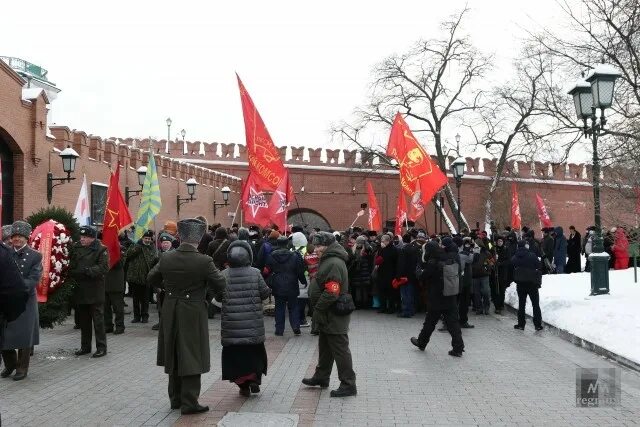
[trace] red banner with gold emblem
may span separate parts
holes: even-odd
[[[238,75],[237,76],[240,93],[245,126],[246,141],[248,160],[250,173],[253,177],[255,184],[259,189],[269,191],[275,191],[278,187],[280,183],[285,177],[286,170],[280,156],[280,152],[274,144],[272,139],[264,123],[251,98]],[[289,201],[293,201],[294,195],[293,188],[289,186],[288,197]]]
[[[119,172],[120,166],[118,164],[114,173],[111,174],[110,182],[107,194],[107,199],[104,218],[103,222],[102,243],[107,247],[109,256],[109,268],[113,267],[121,258],[118,234],[124,229],[130,226],[133,222],[125,201],[119,188]]]
[[[396,160],[399,165],[401,186],[407,194],[413,197],[419,184],[421,193],[420,197],[424,204],[428,203],[432,198],[447,182],[447,177],[419,143],[413,135],[407,124],[398,112],[394,120],[387,148],[386,154]]]

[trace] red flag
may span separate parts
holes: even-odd
[[[421,191],[421,198],[424,204],[428,203],[432,198],[447,182],[446,174],[442,172],[438,166],[419,143],[413,135],[407,124],[399,113],[397,113],[394,120],[387,148],[386,154],[395,159],[399,163],[401,185],[405,192],[413,198],[419,182]]]
[[[287,171],[285,171],[285,178],[281,180],[279,186],[273,194],[270,200],[268,209],[270,218],[273,223],[278,226],[280,230],[287,230],[287,217],[289,202],[287,194],[287,188],[289,188],[289,175]]]
[[[415,221],[423,214],[425,206],[421,196],[421,191],[420,184],[418,181],[416,188],[416,190],[410,201],[408,212],[408,219],[411,221]]]
[[[511,225],[512,229],[517,230],[521,229],[521,215],[519,206],[519,202],[516,184],[512,182],[512,196],[511,219]]]
[[[398,198],[398,203],[396,211],[395,229],[394,232],[397,236],[402,234],[402,228],[407,218],[407,210],[404,191],[400,187],[400,192]]]
[[[368,226],[369,230],[376,231],[378,232],[382,230],[382,226],[381,215],[377,201],[371,182],[367,180],[368,200],[368,208],[369,212],[368,219]]]
[[[545,206],[543,200],[537,192],[536,194],[536,202],[537,212],[541,223],[543,227],[552,227],[552,222]]]
[[[264,227],[269,224],[269,207],[264,192],[258,189],[258,185],[254,179],[254,175],[251,171],[243,187],[241,203],[245,221],[251,223],[259,225]]]
[[[248,92],[237,74],[236,74],[238,82],[240,93],[245,126],[246,142],[250,174],[254,176],[255,185],[261,190],[274,191],[277,189],[281,181],[285,176],[286,170],[280,157],[280,151],[276,148],[270,135]],[[292,187],[288,188],[288,198],[290,202],[294,199],[294,192]]]
[[[118,236],[122,230],[130,226],[133,222],[127,206],[119,187],[119,173],[120,165],[118,164],[114,173],[111,174],[110,182],[107,194],[107,199],[103,223],[102,242],[108,249],[110,269],[120,260],[120,245]]]

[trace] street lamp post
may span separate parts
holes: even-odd
[[[182,199],[178,193],[177,197],[177,214],[179,218],[180,213],[180,209],[181,205],[188,203],[197,199],[193,196],[195,195],[196,187],[198,184],[194,178],[191,178],[186,181],[187,191],[190,196]]]
[[[139,190],[130,190],[128,186],[125,186],[125,201],[127,206],[129,206],[130,198],[131,198],[142,193],[147,171],[147,166],[142,166],[137,169],[138,181],[140,188]]]
[[[451,164],[452,173],[456,181],[457,195],[457,213],[458,233],[460,233],[462,224],[461,215],[461,188],[462,178],[465,172],[466,160],[460,157]],[[459,141],[459,135],[456,135],[456,140]]]
[[[214,199],[213,206],[213,216],[215,220],[217,210],[220,207],[228,206],[229,196],[229,195],[231,191],[229,187],[228,186],[224,186],[220,191],[221,191],[223,199],[223,203],[216,202]]]
[[[169,152],[170,136],[170,129],[172,122],[171,118],[167,118],[166,121],[167,126],[168,130],[166,146],[166,150],[167,154]]]
[[[58,178],[54,177],[51,172],[47,172],[47,198],[48,204],[51,204],[53,188],[60,185],[75,179],[75,177],[71,177],[71,175],[75,170],[76,162],[79,154],[69,146],[59,154],[59,155],[63,163],[63,170],[67,175],[66,177]],[[60,182],[57,184],[52,184],[56,181]]]
[[[593,152],[592,183],[593,187],[594,207],[595,235],[593,243],[593,252],[589,257],[591,265],[591,295],[609,294],[609,256],[604,250],[602,234],[602,228],[600,206],[600,162],[598,154],[598,137],[603,135],[606,122],[605,109],[612,106],[615,81],[621,74],[612,66],[603,63],[598,65],[590,71],[586,79],[582,78],[578,80],[568,93],[573,96],[574,104],[578,119],[583,121],[583,131],[585,138],[591,137]],[[602,112],[598,121],[597,112],[598,107]],[[587,123],[590,118],[590,125]]]

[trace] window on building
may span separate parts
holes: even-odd
[[[98,183],[91,183],[91,223],[96,226],[101,226],[104,218],[104,214],[107,200],[107,194],[108,186],[104,184]]]

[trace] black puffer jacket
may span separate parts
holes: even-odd
[[[271,291],[267,286],[259,270],[250,266],[253,257],[250,243],[243,241],[235,241],[230,244],[226,254],[230,267],[221,272],[226,280],[226,286],[223,293],[221,329],[221,342],[223,346],[242,345],[253,345],[263,343],[265,339],[265,335],[262,300],[267,299]]]

